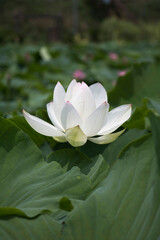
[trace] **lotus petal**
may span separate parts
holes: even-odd
[[[23,109],[23,113],[25,118],[28,123],[33,129],[41,134],[45,135],[46,136],[58,137],[65,136],[62,132],[52,125],[41,119],[32,115],[31,115],[24,110]]]
[[[68,129],[66,132],[66,138],[67,140],[72,146],[77,147],[81,146],[85,144],[87,140],[87,137],[86,136],[80,128],[81,127],[77,126],[76,127]]]
[[[51,102],[47,104],[47,112],[49,117],[51,121],[54,125],[56,127],[62,130],[63,132],[64,130],[64,129],[61,124],[57,119],[55,115],[53,102]]]
[[[67,142],[66,138],[64,137],[66,136],[62,136],[58,137],[53,137],[55,141],[62,143]]]
[[[61,112],[63,108],[65,101],[65,91],[62,85],[58,82],[55,87],[53,97],[54,112],[57,119],[60,124],[61,122]]]
[[[94,84],[89,87],[93,95],[96,105],[96,107],[97,107],[102,104],[102,103],[106,101],[107,103],[108,99],[107,94],[105,89],[100,83],[96,83]]]
[[[98,135],[105,135],[115,131],[118,128],[126,121],[128,120],[131,115],[131,105],[129,104],[127,105],[122,105],[116,108],[109,112],[108,113],[104,122],[105,123],[101,130],[99,131]]]
[[[114,133],[106,135],[105,135],[98,137],[93,138],[89,138],[87,139],[94,143],[99,144],[107,144],[112,142],[116,140],[125,130],[124,128],[124,130]]]
[[[86,136],[93,137],[91,136],[97,135],[98,131],[101,129],[104,122],[105,117],[107,112],[108,112],[109,106],[109,104],[105,102],[103,103],[89,116],[85,122],[83,128],[82,126],[83,132],[84,132]]]
[[[76,110],[69,101],[67,101],[64,106],[62,110],[61,117],[61,121],[62,125],[65,130],[71,128],[72,128],[78,125],[81,125],[82,122],[80,117],[77,111]]]
[[[65,101],[70,101],[73,95],[73,90],[74,88],[77,84],[76,80],[74,78],[69,85],[67,89],[66,96],[65,97]]]
[[[91,91],[87,85],[83,81],[82,84],[78,84],[78,85],[74,87],[74,95],[71,100],[72,105],[73,105],[81,117],[82,121],[85,121],[88,117],[95,109],[95,102]]]

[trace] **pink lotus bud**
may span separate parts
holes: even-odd
[[[86,74],[81,70],[77,70],[73,73],[73,77],[79,80],[82,80],[86,78]]]
[[[127,72],[126,70],[122,70],[124,71],[120,71],[116,74],[120,77],[125,76]]]
[[[118,60],[119,57],[118,54],[114,53],[115,52],[111,52],[110,51],[109,56],[110,59],[116,61],[114,60]]]

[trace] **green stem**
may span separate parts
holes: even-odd
[[[80,152],[81,151],[81,147],[77,147],[75,148],[77,152],[78,150]]]

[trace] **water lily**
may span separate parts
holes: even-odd
[[[84,145],[86,143],[87,139],[94,143],[101,144],[106,144],[112,142],[118,138],[124,131],[124,130],[114,133],[113,132],[121,126],[124,122],[128,120],[131,114],[131,105],[129,104],[120,106],[110,111],[109,112],[109,107],[107,94],[105,89],[100,83],[96,83],[88,87],[89,86],[85,83],[76,82],[76,80],[72,80],[68,87],[66,93],[62,85],[58,82],[55,87],[53,95],[53,101],[47,104],[47,112],[50,119],[53,125],[41,119],[30,114],[23,110],[24,116],[27,121],[32,128],[36,131],[43,135],[53,137],[56,141],[60,142],[64,142],[68,141],[72,146],[76,147]]]

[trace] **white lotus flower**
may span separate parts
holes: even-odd
[[[106,144],[112,142],[117,139],[118,136],[122,134],[124,130],[114,133],[113,132],[121,126],[124,122],[128,120],[131,114],[131,105],[129,104],[120,106],[110,111],[109,112],[109,107],[107,95],[106,91],[103,86],[99,83],[94,84],[89,87],[84,82],[80,83],[75,80],[72,80],[68,87],[67,91],[66,93],[62,85],[58,82],[54,90],[53,98],[53,102],[47,103],[47,109],[48,115],[53,125],[37,117],[31,115],[23,110],[24,116],[27,121],[32,128],[36,131],[44,135],[53,137],[56,141],[60,142],[64,142],[68,141],[72,146],[76,147],[84,145],[88,139],[92,142],[99,144]]]

